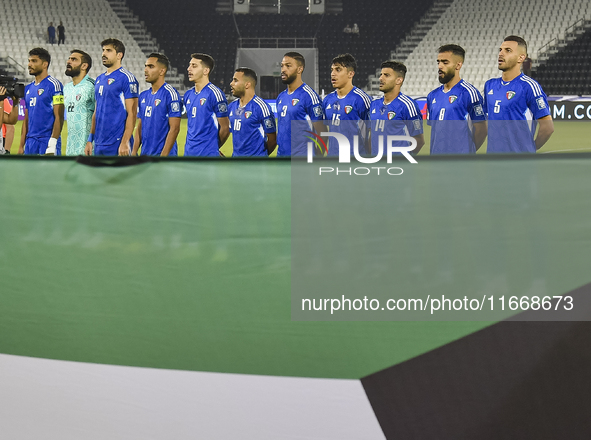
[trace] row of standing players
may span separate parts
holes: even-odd
[[[322,100],[314,90],[301,80],[306,61],[300,53],[287,52],[281,61],[281,80],[288,88],[277,97],[277,124],[271,106],[255,94],[256,72],[249,68],[237,68],[231,83],[232,93],[237,99],[229,105],[223,92],[208,80],[215,63],[211,56],[199,53],[192,54],[188,70],[188,79],[196,85],[182,97],[164,80],[169,66],[168,59],[162,54],[150,54],[145,64],[145,79],[152,87],[138,95],[139,85],[134,76],[121,65],[126,51],[123,43],[115,38],[102,41],[102,63],[108,69],[94,81],[88,74],[92,64],[89,54],[73,49],[65,73],[74,79],[62,91],[62,84],[46,73],[52,58],[46,50],[37,47],[29,53],[28,72],[36,78],[25,90],[25,116],[19,149],[20,154],[60,154],[64,107],[68,114],[68,138],[66,154],[123,155],[145,155],[176,155],[181,113],[186,109],[188,122],[185,156],[220,156],[220,148],[233,132],[233,156],[265,156],[271,154],[278,144],[277,156],[306,155],[308,147],[307,130],[297,130],[292,134],[292,121],[302,121],[312,134],[329,131],[342,133],[349,138],[359,134],[360,153],[370,155],[378,151],[384,135],[407,135],[417,140],[416,154],[424,144],[422,115],[416,101],[400,92],[406,75],[406,67],[397,61],[387,61],[381,64],[380,89],[385,95],[373,101],[366,93],[352,84],[356,68],[355,59],[349,54],[340,55],[332,60],[331,79],[335,91]],[[554,130],[546,96],[537,82],[521,73],[521,65],[527,56],[527,44],[521,37],[509,36],[500,44],[498,66],[503,76],[486,81],[484,98],[474,86],[461,79],[460,72],[466,52],[458,45],[444,45],[439,48],[437,61],[440,86],[427,96],[427,122],[431,127],[431,154],[475,153],[489,135],[487,153],[534,152],[548,140]],[[338,155],[338,148],[330,138],[325,154]]]

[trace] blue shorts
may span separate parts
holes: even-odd
[[[45,138],[27,138],[25,144],[24,155],[44,155],[46,151],[50,137]],[[56,153],[57,156],[61,155],[61,137],[57,140]]]
[[[105,145],[100,145],[95,143],[94,150],[94,156],[118,156],[118,153],[121,142],[117,141],[116,143]],[[130,140],[130,155],[133,148],[133,144],[134,140],[133,135]]]

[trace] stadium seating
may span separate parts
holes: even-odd
[[[403,91],[413,96],[425,96],[431,90],[439,85],[437,80],[436,55],[437,48],[442,44],[451,43],[459,44],[466,49],[467,54],[462,73],[464,78],[482,90],[487,79],[499,76],[496,60],[499,45],[505,36],[515,34],[524,37],[528,43],[529,54],[535,63],[539,51],[549,40],[564,33],[566,29],[578,20],[591,14],[591,5],[586,0],[566,0],[559,3],[547,0],[524,0],[517,2],[510,0],[501,0],[494,2],[487,0],[455,0],[405,61],[409,72]]]
[[[583,35],[568,44],[564,49],[553,55],[549,59],[546,63],[538,67],[531,75],[540,82],[547,94],[562,95],[591,95],[591,83],[589,80],[589,72],[591,69],[591,30],[587,30]],[[566,78],[570,78],[567,82]]]
[[[50,74],[65,83],[70,80],[65,74],[65,65],[71,49],[76,48],[86,51],[93,57],[94,65],[90,74],[95,77],[104,70],[101,64],[101,52],[100,43],[104,38],[113,37],[122,40],[126,46],[126,53],[123,65],[137,76],[141,89],[147,88],[143,75],[145,55],[106,0],[20,0],[16,2],[0,2],[0,55],[13,57],[21,66],[26,68],[29,50],[35,47],[46,47],[52,56],[52,62],[49,69]],[[64,45],[48,44],[46,32],[50,21],[57,27],[61,19],[66,29],[66,40]],[[29,75],[23,79],[29,81]]]
[[[224,79],[226,90],[229,83],[228,79],[233,72],[236,58],[236,44],[238,36],[231,14],[219,14],[215,12],[215,2],[202,1],[168,0],[165,8],[159,7],[150,7],[150,3],[143,0],[126,0],[127,5],[145,22],[149,31],[157,40],[160,47],[169,58],[173,66],[179,69],[181,73],[185,72],[189,62],[191,53],[200,52],[211,54],[217,63],[210,77],[211,81],[215,84],[220,85],[220,80]],[[190,85],[185,75],[185,85]]]

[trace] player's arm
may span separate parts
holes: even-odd
[[[423,133],[411,137],[413,137],[416,141],[417,143],[417,145],[413,152],[414,155],[418,154],[423,146],[425,145],[425,142]]]
[[[554,131],[554,126],[552,117],[549,115],[538,119],[539,127],[537,136],[535,140],[536,150],[539,150],[550,138]]]
[[[476,152],[482,146],[487,136],[487,121],[482,121],[480,122],[475,122],[473,125],[473,136]]]
[[[87,144],[86,144],[84,153],[88,156],[92,155],[93,151],[93,143],[96,125],[96,108],[93,114],[91,124],[91,128]]]
[[[267,154],[270,156],[275,149],[277,145],[277,136],[276,132],[272,132],[274,133],[267,133],[267,139],[265,143],[265,146],[267,150]]]
[[[21,133],[21,137],[19,145],[18,154],[24,154],[24,150],[26,139],[26,138],[28,131],[28,111],[25,107],[24,114],[24,119],[22,124]]]
[[[137,111],[138,102],[138,98],[136,97],[134,98],[129,98],[125,99],[125,107],[127,112],[127,116],[126,120],[124,133],[122,138],[118,152],[119,156],[130,156],[130,147],[129,143],[131,139],[135,127]]]
[[[142,122],[141,118],[139,118],[137,123],[137,127],[135,133],[134,139],[134,143],[131,155],[133,156],[137,156],[142,140]]]
[[[57,144],[57,139],[60,137],[64,122],[64,103],[60,104],[54,104],[53,110],[55,118],[52,131],[51,138],[55,139]],[[63,96],[62,101],[63,103]]]
[[[218,136],[219,138],[219,148],[221,148],[227,140],[230,134],[229,118],[227,117],[217,117],[217,119],[219,126]]]
[[[169,117],[169,129],[161,155],[162,156],[168,156],[174,145],[178,136],[180,129],[181,117]]]
[[[13,105],[10,113],[5,115],[4,114],[4,118],[3,123],[7,125],[7,126],[11,125],[15,125],[18,121],[18,115],[19,103],[20,99],[15,97],[13,99]]]

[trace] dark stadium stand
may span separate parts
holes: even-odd
[[[333,57],[344,52],[350,52],[357,58],[359,66],[354,83],[362,88],[366,86],[368,76],[373,73],[382,61],[390,58],[390,53],[404,36],[429,8],[435,0],[422,0],[394,3],[390,0],[374,0],[371,9],[355,0],[343,0],[343,14],[305,15],[248,14],[235,16],[241,38],[316,38],[319,51],[320,89],[328,93],[332,90],[330,82],[330,62]],[[183,71],[192,52],[199,51],[210,53],[216,60],[217,66],[210,79],[217,84],[223,78],[226,85],[233,72],[236,52],[236,43],[238,36],[232,15],[215,13],[215,2],[196,2],[188,3],[181,0],[169,0],[166,8],[153,8],[140,0],[127,0],[127,4],[146,24],[149,30],[169,57],[173,65]],[[356,22],[360,29],[359,37],[343,34],[343,28]]]
[[[356,0],[343,0],[343,15],[325,15],[318,34],[319,59],[320,71],[320,88],[329,93],[332,89],[330,82],[330,63],[333,57],[344,52],[350,52],[357,60],[359,66],[353,83],[362,88],[366,87],[369,75],[374,74],[381,62],[390,58],[390,53],[411,29],[415,22],[419,20],[432,5],[435,0],[417,0],[413,2],[394,2],[390,0],[376,0],[371,2],[371,7]],[[343,29],[347,24],[352,25],[356,22],[360,29],[360,37],[351,37],[343,33]]]
[[[570,43],[564,48],[550,57],[546,63],[540,66],[532,73],[532,77],[540,83],[548,95],[591,95],[591,83],[589,80],[589,72],[591,69],[591,30],[589,30]]]
[[[233,72],[235,62],[237,34],[232,16],[228,14],[219,14],[215,12],[215,2],[207,2],[203,1],[187,2],[183,0],[168,0],[164,7],[154,2],[139,0],[126,0],[128,5],[145,23],[151,34],[157,39],[158,43],[170,60],[173,66],[178,68],[180,72],[185,72],[189,62],[191,53],[200,52],[211,54],[216,62],[216,66],[210,78],[213,83],[218,85],[223,77],[226,85],[230,82],[226,79]],[[185,84],[190,85],[186,77]]]

